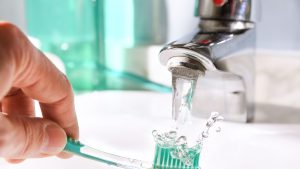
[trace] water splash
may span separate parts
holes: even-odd
[[[152,134],[155,140],[156,144],[160,145],[162,147],[166,148],[170,148],[174,146],[176,142],[177,134],[177,132],[175,131],[171,131],[163,133],[159,133],[157,130],[153,130]]]
[[[205,129],[204,130],[202,133],[201,137],[199,141],[203,141],[204,138],[208,138],[210,129],[219,121],[223,121],[221,120],[225,119],[221,116],[220,116],[218,112],[212,112],[209,119],[207,120]],[[218,132],[222,131],[221,130],[221,127],[219,126],[218,125],[215,131]]]
[[[218,122],[223,120],[223,117],[219,115],[220,114],[216,112],[212,112],[209,119],[206,122],[204,130],[201,133],[198,137],[198,138],[195,144],[190,146],[188,144],[186,136],[178,136],[177,132],[176,131],[172,131],[166,132],[161,133],[156,130],[152,132],[154,139],[157,145],[158,146],[162,148],[166,148],[170,149],[170,153],[171,157],[175,159],[179,159],[182,163],[188,166],[192,165],[196,156],[200,154],[203,144],[204,140],[209,137],[211,131],[215,126]],[[220,132],[221,130],[220,126],[216,126],[216,132]]]

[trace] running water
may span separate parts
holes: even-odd
[[[163,166],[169,168],[190,168],[190,167],[194,169],[199,168],[198,165],[200,154],[204,139],[208,138],[210,131],[217,122],[223,120],[223,117],[216,112],[212,112],[209,118],[206,123],[205,128],[199,135],[194,145],[188,145],[186,136],[178,136],[178,130],[186,124],[189,120],[191,113],[193,96],[198,77],[192,78],[183,78],[179,76],[173,76],[173,103],[172,118],[175,123],[175,129],[172,131],[161,133],[155,130],[152,132],[154,139],[156,143],[156,150],[154,162],[154,166],[156,165],[161,167]],[[179,160],[182,167],[178,167],[178,163],[174,162],[175,164],[170,163],[170,161],[174,161],[173,159]],[[216,132],[220,132],[221,128],[217,126]]]
[[[187,166],[191,166],[196,163],[198,165],[199,156],[202,148],[203,142],[209,135],[211,130],[215,125],[219,121],[223,120],[223,117],[219,115],[220,114],[216,112],[212,112],[209,119],[208,119],[206,123],[205,128],[199,135],[194,145],[188,145],[186,136],[178,136],[176,131],[172,131],[163,133],[161,133],[156,130],[155,129],[152,133],[157,146],[158,147],[164,149],[168,149],[172,158],[180,160],[183,164]],[[154,164],[155,165],[161,156],[157,152],[156,154]],[[217,127],[215,131],[220,133],[220,127]],[[199,166],[194,166],[194,168],[198,167]],[[198,159],[194,159],[197,158],[198,156]]]
[[[192,100],[197,80],[198,79],[186,79],[178,77],[173,77],[173,97],[172,114],[172,118],[176,124],[175,124],[177,129],[188,121],[190,117],[192,106]]]

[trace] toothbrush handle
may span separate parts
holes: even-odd
[[[112,154],[101,151],[85,145],[77,141],[70,138],[68,138],[67,143],[64,149],[65,151],[85,158],[93,160],[110,165],[122,168],[129,169],[151,169],[152,167],[151,168],[152,165],[146,162],[140,160],[132,159]]]

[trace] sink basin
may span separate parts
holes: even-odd
[[[76,96],[76,104],[79,122],[81,127],[81,141],[93,147],[109,152],[128,157],[151,161],[154,156],[154,142],[151,133],[153,129],[166,127],[171,117],[171,94],[166,94],[150,92],[112,91],[85,94]],[[300,165],[299,155],[298,150],[300,150],[300,124],[259,123],[247,124],[240,123],[222,122],[222,133],[213,134],[205,142],[200,161],[200,166],[204,169],[278,169],[286,168],[293,169],[298,169]],[[59,159],[55,157],[41,159],[30,159],[18,165],[12,165],[0,160],[0,169],[37,169],[41,168],[46,169],[63,169],[68,168],[79,169],[114,168],[99,163],[78,157],[66,160]],[[205,125],[203,119],[199,119],[202,123],[199,125]]]
[[[286,123],[300,123],[300,106],[299,102],[300,98],[300,76],[297,75],[300,69],[300,52],[277,51],[259,50],[255,58],[256,70],[256,79],[255,77],[256,85],[255,97],[256,105],[256,122],[275,122]]]

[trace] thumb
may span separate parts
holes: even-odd
[[[4,115],[0,115],[0,157],[11,159],[23,159],[31,157],[36,157],[48,155],[56,155],[62,151],[66,143],[67,137],[65,131],[55,123],[45,119],[39,118],[19,117]]]

